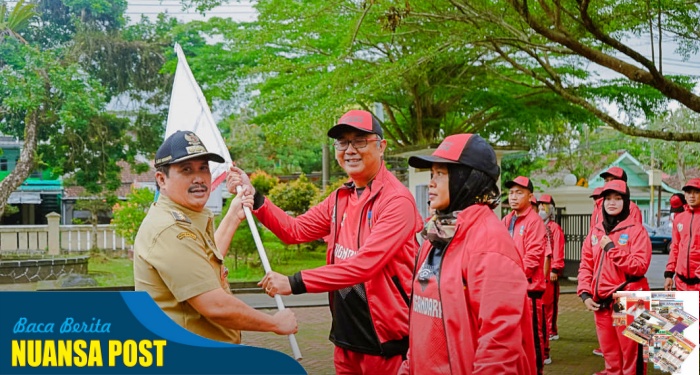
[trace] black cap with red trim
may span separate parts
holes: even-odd
[[[495,152],[491,146],[481,137],[475,134],[457,134],[446,137],[434,152],[429,156],[411,156],[408,161],[409,165],[415,168],[430,168],[433,163],[462,164],[483,172],[496,181],[500,173],[500,167],[498,166]]]
[[[700,190],[700,178],[692,178],[694,179],[690,179],[683,187],[682,190],[685,191],[686,191],[692,188],[699,190]]]
[[[523,187],[527,189],[531,192],[534,192],[534,187],[530,179],[526,177],[522,176],[519,176],[514,179],[506,182],[504,183],[505,187],[509,189],[515,185],[517,185]]]
[[[337,124],[330,129],[327,134],[331,138],[338,139],[344,133],[350,130],[359,130],[364,132],[377,134],[379,137],[383,138],[383,132],[379,121],[370,112],[362,110],[351,110],[346,113],[338,120]]]
[[[627,182],[627,177],[626,173],[622,168],[615,166],[610,168],[606,171],[600,174],[600,177],[604,179],[608,177],[611,177],[618,180],[623,180],[621,181]]]

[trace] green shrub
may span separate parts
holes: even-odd
[[[154,192],[148,188],[133,189],[127,196],[127,201],[115,203],[112,209],[113,214],[111,224],[115,226],[115,231],[126,240],[129,244],[133,245],[138,230],[147,213],[148,209],[154,200]]]
[[[279,179],[261,170],[256,170],[250,177],[251,183],[256,191],[264,195],[268,195],[271,190],[279,184]]]
[[[280,184],[273,188],[269,193],[270,200],[283,210],[289,212],[295,216],[302,214],[308,210],[314,197],[319,193],[319,189],[312,183],[311,183],[303,172],[298,179],[287,183]]]

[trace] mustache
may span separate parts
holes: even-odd
[[[188,192],[191,193],[196,192],[194,191],[202,190],[202,188],[205,192],[209,190],[208,186],[204,184],[193,184],[188,188]]]

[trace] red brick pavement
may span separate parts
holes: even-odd
[[[595,333],[592,313],[585,311],[579,298],[573,294],[562,294],[560,300],[559,329],[560,339],[551,343],[553,364],[545,366],[545,375],[567,375],[590,374],[604,369],[603,359],[590,353],[598,345]],[[320,307],[293,308],[299,321],[299,331],[297,338],[303,357],[301,363],[308,373],[314,375],[333,374],[334,370],[332,357],[333,353],[333,346],[328,339],[328,334],[330,327],[330,314],[327,306]],[[244,332],[243,337],[243,344],[274,349],[292,355],[287,337],[266,333]],[[649,368],[648,374],[662,374],[662,372]]]

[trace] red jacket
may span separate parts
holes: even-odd
[[[405,353],[408,343],[408,299],[411,292],[411,281],[418,245],[415,234],[422,229],[422,222],[413,197],[406,187],[383,166],[380,171],[358,199],[355,188],[348,184],[338,189],[322,202],[296,218],[290,216],[266,199],[264,204],[254,212],[258,219],[285,243],[292,244],[312,241],[327,236],[327,265],[301,272],[290,278],[294,294],[329,292],[330,306],[334,321],[330,339],[336,345],[346,349],[374,355],[395,355],[396,345],[403,347],[401,354]],[[352,302],[345,301],[347,287],[360,291],[365,300],[360,303],[357,298]],[[338,238],[352,239],[351,243],[338,244]],[[352,314],[364,314],[362,321]]]
[[[602,215],[603,204],[604,198],[600,198],[595,201],[589,228],[594,228],[598,223],[602,221],[603,216]],[[642,216],[641,212],[638,206],[634,202],[630,202],[630,217],[633,217],[637,223],[641,224],[643,223]]]
[[[522,256],[525,269],[525,273],[529,282],[528,291],[537,294],[545,291],[546,287],[546,283],[544,273],[544,262],[546,246],[546,230],[543,222],[539,215],[531,207],[527,207],[523,214],[515,219],[514,233],[512,235],[515,246]],[[515,215],[515,211],[511,211],[502,221],[508,229]]]
[[[551,268],[551,272],[553,272],[560,276],[563,275],[563,271],[565,266],[564,257],[565,239],[563,231],[557,223],[551,220],[547,220],[546,227],[548,235],[549,244],[552,250]]]
[[[692,208],[686,205],[685,211],[676,215],[673,223],[672,236],[672,241],[667,265],[665,271],[665,277],[672,277],[676,274],[677,290],[697,290],[694,288],[685,288],[687,282],[678,279],[681,277],[691,282],[700,282],[700,280],[692,280],[695,278],[700,278],[700,208]],[[700,284],[694,284],[695,287]]]
[[[605,234],[602,223],[597,224],[589,233],[583,244],[578,279],[577,295],[581,296],[585,293],[589,294],[597,303],[612,297],[613,292],[620,290],[649,290],[648,282],[644,276],[649,266],[651,259],[651,243],[648,234],[642,225],[631,215],[620,223],[607,235],[613,242],[612,248],[605,252],[600,245],[600,240]]]
[[[446,334],[450,373],[455,374],[512,374],[527,375],[536,373],[535,352],[529,303],[526,293],[528,284],[523,271],[521,256],[514,246],[507,231],[499,224],[494,212],[484,205],[473,205],[461,212],[457,219],[455,235],[445,249],[439,272],[439,288],[442,320]],[[431,369],[421,366],[431,354],[431,342],[416,342],[411,334],[408,358],[403,364],[400,374],[416,373],[431,374]],[[419,253],[417,265],[422,265],[433,246],[426,240]],[[413,327],[417,312],[411,311],[411,333],[422,326]]]

